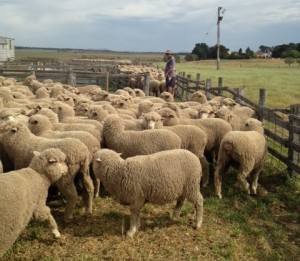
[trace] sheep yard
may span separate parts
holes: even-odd
[[[200,188],[204,199],[204,213],[202,226],[198,231],[193,228],[195,221],[194,206],[186,201],[180,216],[176,221],[169,216],[176,202],[162,206],[146,204],[141,211],[141,227],[133,238],[126,237],[126,232],[129,228],[129,207],[120,205],[101,188],[100,197],[94,199],[93,215],[84,215],[81,201],[77,204],[73,220],[67,223],[64,220],[65,199],[59,197],[48,203],[62,236],[60,239],[54,239],[46,223],[31,221],[8,252],[0,260],[56,260],[197,260],[273,260],[299,260],[300,252],[300,175],[289,176],[285,171],[278,171],[271,160],[267,160],[259,179],[258,195],[250,196],[233,185],[236,180],[236,171],[231,169],[224,179],[223,190],[223,199],[216,199],[212,180],[207,188]],[[200,72],[202,79],[211,78],[216,83],[217,77],[224,76],[225,85],[230,87],[245,86],[245,96],[257,100],[258,88],[267,86],[268,94],[268,104],[272,107],[286,107],[287,105],[299,103],[299,69],[294,66],[289,67],[279,60],[221,61],[221,71],[216,73],[215,61],[185,62],[178,63],[178,70],[193,74]],[[155,66],[163,66],[162,54],[142,54],[99,52],[94,51],[88,54],[79,52],[75,55],[80,58],[133,59],[139,62],[151,63]],[[57,59],[61,57],[68,59],[74,57],[74,53],[37,50],[16,50],[16,58],[24,58],[48,58]],[[286,99],[281,99],[283,90]]]

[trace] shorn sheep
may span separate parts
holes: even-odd
[[[222,140],[220,147],[216,169],[214,174],[215,188],[215,193],[218,198],[222,198],[221,189],[222,179],[230,166],[234,163],[238,166],[237,181],[248,194],[256,194],[259,175],[267,156],[267,143],[263,133],[263,128],[261,122],[255,119],[249,119],[245,124],[245,131],[231,131],[225,134]],[[249,179],[251,184],[248,183],[247,178]]]
[[[1,131],[0,141],[11,162],[13,163],[14,169],[18,169],[28,167],[33,157],[32,151],[36,150],[41,151],[48,148],[59,148],[66,156],[66,162],[69,169],[68,174],[59,179],[55,184],[66,198],[65,215],[65,221],[67,221],[73,217],[73,213],[77,202],[78,197],[75,185],[74,184],[74,179],[77,173],[80,173],[85,187],[83,198],[86,213],[92,213],[92,207],[94,191],[94,186],[89,174],[89,166],[92,160],[92,156],[85,144],[78,140],[73,138],[55,139],[50,139],[36,136],[30,132],[29,128],[24,124],[12,121],[8,121],[0,125]]]
[[[155,153],[150,155],[146,155],[127,158],[126,160],[122,159],[119,153],[108,149],[102,149],[94,154],[93,163],[94,174],[99,177],[107,191],[121,204],[129,204],[131,213],[130,220],[130,228],[127,232],[127,237],[133,237],[140,227],[140,211],[146,202],[162,205],[177,200],[177,203],[173,214],[175,218],[179,216],[186,197],[194,205],[196,210],[196,229],[201,227],[203,215],[203,198],[200,191],[201,167],[199,160],[194,154],[186,150],[179,149]]]
[[[65,162],[66,156],[61,150],[55,148],[51,148],[40,152],[34,151],[34,156],[29,166],[29,167],[18,170],[5,173],[0,175],[0,198],[1,202],[0,225],[0,257],[4,255],[27,225],[32,218],[42,221],[47,220],[50,224],[51,230],[56,239],[60,237],[60,233],[55,220],[51,214],[50,209],[46,204],[46,200],[49,186],[58,180],[67,173],[68,168]]]
[[[146,155],[160,151],[176,149],[180,148],[181,144],[181,140],[179,136],[167,130],[151,130],[135,131],[125,130],[125,124],[124,120],[117,115],[111,114],[105,119],[103,126],[103,135],[106,148],[112,149],[117,152],[122,153],[122,157],[125,158],[134,156],[139,155]]]

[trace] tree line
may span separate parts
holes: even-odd
[[[300,59],[300,43],[294,44],[296,43],[290,43],[288,44],[284,44],[271,47],[270,46],[260,45],[258,51],[264,53],[270,54],[270,57],[277,58],[282,58],[290,60],[294,59],[296,62],[296,59]],[[217,45],[210,47],[205,43],[196,43],[194,48],[191,53],[185,55],[185,60],[188,61],[200,60],[213,59],[217,59]],[[241,47],[238,51],[229,52],[231,51],[224,46],[220,44],[220,59],[246,59],[257,58],[257,52],[255,52],[248,47],[243,51]]]

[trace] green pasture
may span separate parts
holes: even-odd
[[[177,63],[176,68],[177,72],[184,72],[191,75],[193,80],[195,80],[198,73],[200,73],[200,80],[212,79],[212,87],[217,87],[219,77],[223,77],[223,86],[229,87],[230,89],[242,87],[246,97],[256,103],[258,103],[260,89],[266,89],[267,96],[266,105],[271,108],[285,108],[290,105],[300,103],[300,70],[298,64],[293,64],[289,67],[282,59],[252,59],[250,60],[225,60],[220,62],[220,70],[216,70],[216,61],[211,60],[207,61],[185,62]],[[158,66],[164,66],[164,63],[159,63]]]

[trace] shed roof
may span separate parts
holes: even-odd
[[[6,37],[4,37],[0,36],[0,44],[4,44],[4,45],[8,44],[7,40],[9,39],[10,40],[14,40],[14,39]]]

